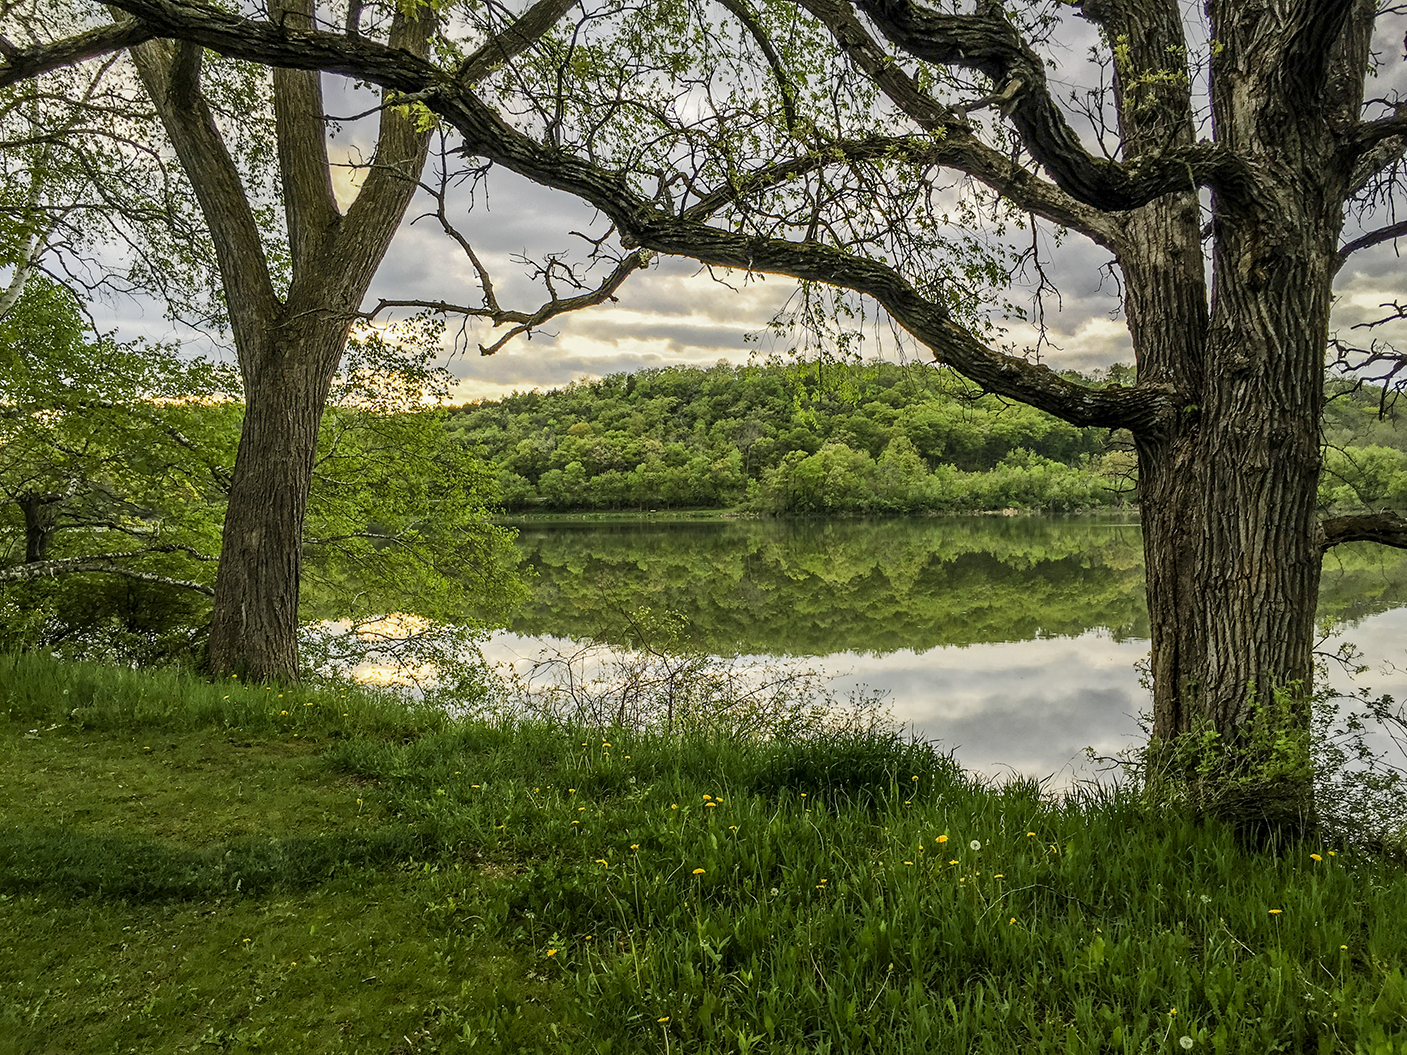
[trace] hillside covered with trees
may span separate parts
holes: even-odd
[[[740,508],[771,514],[962,512],[1015,508],[1067,512],[1134,503],[1134,459],[1127,435],[1106,429],[1080,428],[1026,405],[979,393],[952,371],[922,363],[860,364],[675,367],[616,375],[547,392],[526,392],[453,409],[447,423],[452,435],[475,448],[495,467],[508,510],[619,510]],[[1320,500],[1327,507],[1407,504],[1407,434],[1392,408],[1381,415],[1376,391],[1341,388],[1329,403],[1325,419],[1326,465]],[[1107,381],[1129,380],[1117,366]]]

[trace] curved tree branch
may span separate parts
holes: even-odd
[[[787,128],[794,132],[796,128],[797,117],[795,108],[796,88],[785,68],[778,53],[754,13],[745,0],[718,0],[721,4],[743,24],[763,52],[777,82],[781,93],[784,116]]]
[[[0,87],[6,87],[51,71],[109,53],[142,44],[158,35],[152,28],[141,23],[123,22],[93,30],[54,42],[22,49],[4,48],[4,54],[0,61]]]
[[[951,317],[942,298],[926,299],[893,268],[821,245],[752,236],[724,230],[660,209],[657,202],[637,196],[619,176],[555,146],[544,146],[508,125],[473,93],[456,84],[429,63],[410,54],[362,39],[352,40],[326,33],[292,31],[177,0],[114,0],[117,5],[157,24],[162,31],[182,36],[233,57],[299,68],[320,68],[372,81],[400,92],[419,92],[427,105],[459,130],[466,149],[545,186],[565,191],[593,204],[615,223],[626,245],[689,257],[705,263],[819,281],[869,295],[944,362],[992,392],[1027,402],[1079,426],[1124,427],[1145,434],[1162,430],[1177,412],[1178,395],[1162,387],[1092,389],[1069,381],[1045,367],[990,349]]]
[[[886,96],[912,121],[946,146],[947,165],[979,180],[1025,210],[1085,235],[1115,252],[1123,229],[1118,219],[1075,198],[1047,180],[1040,178],[979,139],[972,131],[963,112],[945,106],[923,91],[909,74],[896,65],[862,25],[848,0],[800,0],[802,6],[827,27],[843,53],[885,92]]]
[[[1000,111],[1012,122],[1027,149],[1061,189],[1078,200],[1103,211],[1127,211],[1169,193],[1209,186],[1226,195],[1247,200],[1256,196],[1256,180],[1250,167],[1235,153],[1211,142],[1176,148],[1121,163],[1088,153],[1049,92],[1043,62],[1004,16],[999,3],[983,0],[973,15],[945,15],[908,0],[856,0],[891,42],[915,57],[931,63],[977,70],[992,79]]]
[[[1407,548],[1407,519],[1394,512],[1378,512],[1325,519],[1321,525],[1321,550],[1326,551],[1334,546],[1348,542],[1369,541],[1397,548]]]
[[[551,299],[531,313],[488,306],[476,308],[441,301],[408,299],[382,299],[365,315],[369,319],[390,308],[418,308],[440,314],[487,318],[495,325],[513,324],[512,329],[487,346],[480,344],[480,353],[485,356],[492,355],[519,334],[527,333],[555,317],[614,299],[614,293],[633,272],[647,266],[652,255],[649,251],[639,251],[626,258],[595,288],[578,296]]]
[[[1335,272],[1342,268],[1352,254],[1398,237],[1407,236],[1407,221],[1400,221],[1366,233],[1358,238],[1351,240],[1338,250]]]

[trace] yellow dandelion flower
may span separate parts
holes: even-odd
[[[945,834],[936,837],[935,841],[940,844],[947,842],[949,837]]]
[[[608,865],[608,861],[605,859],[596,859],[594,863],[599,863],[603,865]]]
[[[579,825],[579,820],[574,820],[570,823],[573,825]]]
[[[1328,856],[1332,857],[1337,856],[1336,851],[1332,850],[1328,851]]]
[[[1309,856],[1313,861],[1318,862],[1322,861],[1322,856],[1316,853],[1311,853]]]
[[[1345,951],[1349,948],[1348,947],[1347,945],[1341,945],[1340,948],[1341,950]]]
[[[1014,925],[1016,921],[1016,917],[1012,916],[1009,920],[1009,925]]]
[[[693,870],[693,875],[698,875],[705,874],[706,870],[701,867]]]
[[[920,778],[916,775],[911,776],[911,780],[916,781]]]
[[[714,808],[717,806],[717,802],[708,802],[704,804],[706,808]]]
[[[1000,878],[1004,878],[1004,874],[999,873],[995,874],[994,874],[993,878],[1000,879]]]
[[[287,716],[288,714],[288,710],[284,710],[280,712],[282,716]]]
[[[712,796],[708,794],[703,794],[702,799],[706,802],[711,801]]]
[[[664,1016],[657,1019],[657,1024],[667,1024],[670,1020],[670,1016]]]
[[[555,956],[558,950],[556,949],[549,949],[546,954],[549,957]]]
[[[913,861],[909,861],[907,860],[903,862],[906,866],[911,866],[913,865]]]
[[[1282,914],[1283,910],[1278,908],[1276,909],[1270,909],[1268,914],[1275,915]]]
[[[950,866],[951,865],[958,865],[959,861],[955,859],[953,859],[948,862]]]
[[[1026,833],[1027,837],[1035,837],[1036,833],[1032,831],[1029,831]]]
[[[678,809],[678,805],[679,804],[675,803],[670,805],[672,810],[676,810]]]

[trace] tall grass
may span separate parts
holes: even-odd
[[[96,668],[46,669],[40,660],[0,660],[0,713],[9,712],[11,740],[54,723],[81,722],[90,737],[156,729],[237,729],[275,743],[311,742],[325,780],[350,782],[404,844],[345,864],[368,885],[389,869],[412,878],[426,941],[438,950],[495,946],[556,995],[556,1019],[506,1033],[483,994],[503,984],[501,968],[459,960],[469,995],[443,1001],[424,1019],[425,1049],[707,1052],[1407,1052],[1407,877],[1399,866],[1348,845],[1280,845],[1272,852],[1249,852],[1220,824],[1152,811],[1131,791],[1098,788],[1054,799],[1030,781],[991,786],[965,773],[938,747],[880,730],[814,728],[786,739],[745,739],[697,728],[684,735],[516,722],[456,721],[344,690],[292,694]],[[0,886],[9,891],[42,889],[47,899],[111,897],[99,854],[44,885],[8,858],[0,861]],[[198,884],[187,891],[126,891],[126,898],[207,899],[217,891]],[[288,875],[284,890],[313,889],[314,878]],[[266,897],[225,889],[220,898]]]

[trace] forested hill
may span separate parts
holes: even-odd
[[[1131,455],[1111,446],[1108,430],[1079,429],[1032,408],[975,394],[954,374],[928,365],[875,363],[861,366],[805,365],[674,367],[613,376],[552,391],[523,393],[450,410],[450,432],[478,447],[498,468],[508,509],[630,509],[746,507],[776,513],[960,511],[1012,507],[1072,510],[1128,501]]]
[[[923,364],[809,365],[673,367],[612,376],[547,392],[529,392],[449,410],[448,429],[460,440],[479,449],[498,471],[504,505],[511,510],[616,510],[682,508],[743,508],[773,513],[974,511],[1011,508],[1071,511],[1133,502],[1134,460],[1125,440],[1102,429],[1079,429],[1030,407],[980,395],[950,371]],[[1407,430],[1394,415],[1380,421],[1377,392],[1352,392],[1330,385],[1338,394],[1325,411],[1326,467],[1322,497],[1326,506],[1407,504]]]

